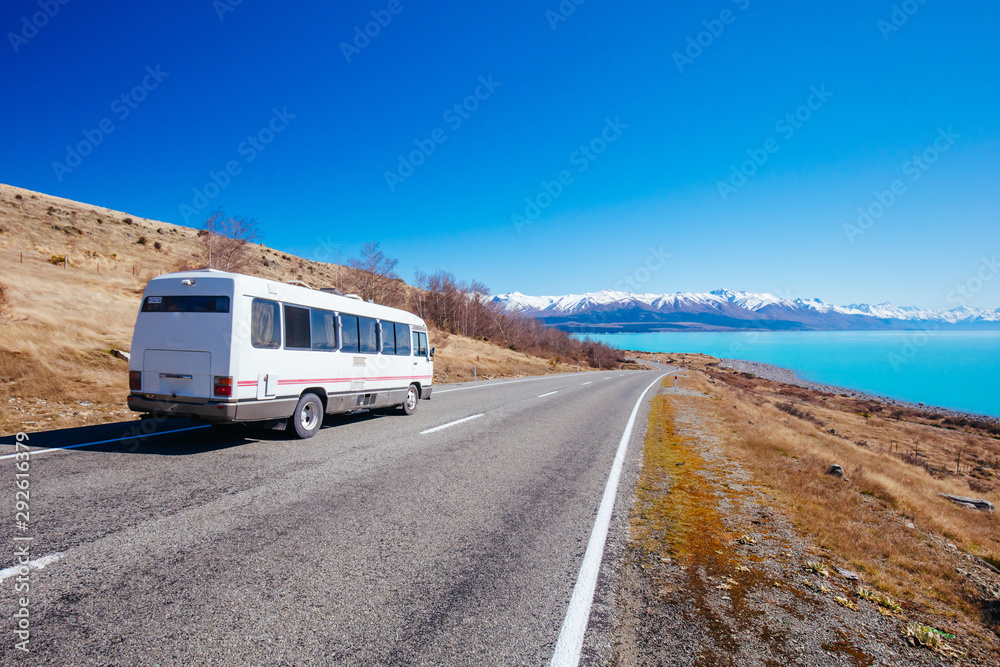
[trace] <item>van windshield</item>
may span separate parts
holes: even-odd
[[[145,298],[140,312],[181,312],[204,313],[230,313],[230,297],[224,296],[182,295],[184,296],[150,296]]]

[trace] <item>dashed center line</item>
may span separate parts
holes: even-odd
[[[485,414],[481,413],[460,419],[435,427],[420,432],[421,435],[433,433],[477,418],[484,416]]]
[[[546,397],[554,394],[559,392],[559,390],[555,390],[538,396],[538,398]]]
[[[585,386],[591,384],[593,383],[590,381],[583,383],[582,386]]]

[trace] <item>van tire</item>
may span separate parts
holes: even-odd
[[[323,423],[324,411],[320,398],[316,394],[308,393],[300,397],[293,413],[289,419],[286,429],[289,433],[293,433],[301,439],[307,439],[313,437],[320,429]]]
[[[411,415],[416,412],[419,400],[420,393],[416,384],[410,384],[402,406],[403,412],[407,415]]]

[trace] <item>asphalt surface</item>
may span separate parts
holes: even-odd
[[[77,665],[548,664],[555,646],[620,439],[638,398],[661,372],[629,371],[569,374],[519,380],[439,385],[413,416],[366,414],[328,417],[319,435],[305,442],[262,431],[224,432],[205,427],[165,434],[193,426],[182,419],[147,424],[148,437],[136,440],[132,422],[31,435],[30,521],[24,531],[15,525],[15,458],[0,459],[3,481],[0,569],[15,565],[16,537],[31,537],[31,559],[62,555],[29,575],[30,654],[17,649],[15,575],[3,580],[0,663]],[[628,449],[583,650],[583,663],[606,659],[614,611],[615,570],[631,500],[648,408],[654,390],[646,394]],[[0,438],[0,458],[15,452],[12,437]],[[114,442],[41,453],[39,449],[102,441]],[[420,432],[479,414],[476,418],[426,434]]]

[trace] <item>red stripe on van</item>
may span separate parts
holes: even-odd
[[[358,381],[382,381],[399,380],[422,379],[431,379],[432,376],[408,376],[363,377],[347,378],[291,379],[278,381],[278,385],[299,384],[306,384],[317,383],[321,384],[328,383],[340,383]]]

